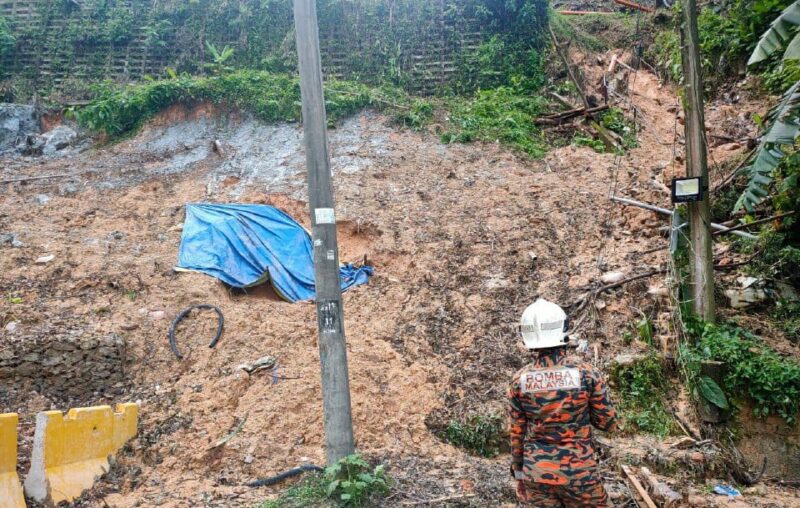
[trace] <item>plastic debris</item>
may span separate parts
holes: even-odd
[[[715,494],[721,495],[725,495],[731,497],[736,497],[741,496],[741,493],[735,488],[731,486],[727,485],[720,484],[720,485],[715,486],[713,490]]]

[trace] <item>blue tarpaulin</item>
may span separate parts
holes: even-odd
[[[290,302],[315,299],[315,275],[313,263],[312,240],[308,232],[290,216],[275,208],[267,205],[209,204],[189,204],[186,208],[186,217],[182,235],[177,269],[195,271],[211,275],[236,288],[248,288],[265,282],[269,280],[279,295]],[[343,290],[366,283],[374,268],[367,266],[358,267],[348,264],[340,267],[341,284]]]

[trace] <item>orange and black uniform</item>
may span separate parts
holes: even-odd
[[[566,357],[564,347],[541,351],[535,362],[526,366],[515,374],[508,392],[512,462],[512,471],[517,479],[524,479],[528,504],[539,508],[562,507],[589,507],[600,508],[608,506],[608,496],[599,477],[591,438],[592,426],[605,431],[615,429],[616,412],[608,396],[603,377],[590,365],[572,361]]]

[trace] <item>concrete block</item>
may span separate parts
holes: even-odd
[[[0,414],[0,505],[4,508],[25,508],[26,505],[21,484],[16,471],[17,464],[18,416],[15,412],[14,413]]]
[[[117,452],[136,432],[138,409],[136,404],[117,405],[117,414],[108,406],[70,409],[66,416],[59,411],[42,412],[37,415],[31,466],[25,481],[25,493],[38,502],[54,506],[63,501],[71,502],[92,486],[97,478],[109,470],[109,457]]]

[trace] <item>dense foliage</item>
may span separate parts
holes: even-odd
[[[72,93],[81,93],[79,77],[98,81],[110,72],[118,72],[111,63],[120,55],[137,56],[136,64],[124,63],[131,71],[160,75],[165,67],[194,74],[207,70],[208,62],[230,49],[225,62],[227,66],[278,72],[296,71],[296,60],[291,0],[246,0],[235,2],[166,0],[158,3],[152,0],[86,0],[80,3],[57,0],[37,0],[37,17],[22,21],[13,29],[19,46],[28,54],[49,55],[47,74],[39,73],[38,65],[13,69],[19,80],[27,79],[40,91],[51,84],[48,75],[61,77],[77,88]],[[541,81],[538,64],[548,17],[547,3],[543,0],[470,0],[431,2],[416,0],[322,0],[317,3],[323,62],[351,80],[405,87],[419,87],[419,81],[439,75],[440,69],[433,69],[429,64],[455,68],[450,77],[455,91],[462,92],[507,84],[513,79],[532,79],[534,84]]]
[[[722,6],[706,6],[701,8],[698,17],[698,27],[703,70],[707,88],[713,91],[717,86],[744,71],[746,63],[762,34],[769,28],[770,24],[793,1],[789,0],[735,0]],[[679,9],[681,3],[677,3],[672,17],[671,28],[656,35],[654,44],[648,49],[648,56],[675,81],[682,81],[682,75],[679,28],[681,21]],[[777,67],[777,63],[771,59],[766,67],[771,70]]]
[[[796,421],[800,406],[800,365],[794,360],[784,358],[778,355],[754,335],[736,326],[729,324],[717,325],[692,321],[686,326],[695,341],[693,345],[683,345],[681,351],[682,361],[692,370],[697,371],[702,360],[711,360],[725,362],[724,382],[722,386],[728,399],[733,401],[749,399],[755,404],[755,414],[762,416],[774,414],[781,416],[790,423]]]

